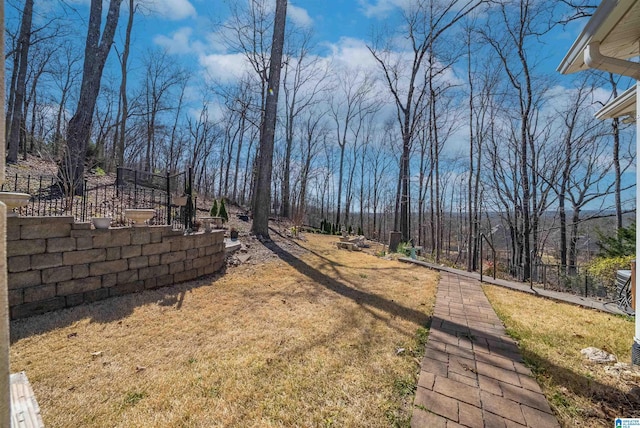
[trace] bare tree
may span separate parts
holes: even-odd
[[[239,137],[242,132],[242,119],[241,115],[237,113],[235,109],[226,106],[225,112],[221,121],[226,124],[224,134],[223,142],[220,153],[220,164],[219,168],[220,174],[220,180],[218,184],[218,195],[222,197],[228,197],[229,189],[229,174],[233,153],[233,148],[238,142]]]
[[[373,79],[363,70],[351,70],[343,69],[337,77],[338,81],[331,98],[331,115],[335,124],[336,140],[340,150],[338,177],[336,223],[340,224],[342,220],[342,199],[344,176],[345,149],[350,141],[357,145],[357,135],[353,134],[353,122],[375,108],[375,101],[373,97],[374,89]]]
[[[29,62],[29,88],[27,96],[24,100],[24,110],[22,124],[20,128],[20,138],[22,145],[23,159],[26,160],[28,151],[33,153],[36,149],[36,145],[42,146],[44,138],[42,131],[36,136],[37,120],[38,113],[44,108],[38,101],[44,98],[43,94],[38,90],[39,86],[46,74],[51,73],[51,68],[50,64],[55,51],[56,46],[47,45],[46,42],[35,45],[31,50]],[[31,113],[30,124],[27,120],[30,109]]]
[[[329,131],[325,119],[326,112],[316,110],[312,108],[306,111],[304,119],[299,128],[301,129],[300,148],[301,157],[300,184],[298,200],[295,215],[296,219],[301,222],[305,215],[307,207],[307,191],[312,172],[312,163],[321,149],[320,143],[327,135]]]
[[[84,55],[83,76],[77,108],[69,123],[67,131],[67,154],[63,159],[59,171],[61,176],[67,171],[73,171],[69,178],[73,180],[75,192],[82,192],[80,184],[84,173],[84,160],[89,139],[96,101],[99,92],[102,74],[114,37],[118,21],[120,7],[122,0],[110,0],[104,28],[101,35],[102,11],[102,0],[91,0],[89,21]]]
[[[202,105],[198,119],[187,118],[187,124],[190,136],[189,156],[187,160],[188,164],[192,166],[195,175],[194,180],[196,184],[196,189],[203,193],[213,193],[204,189],[203,183],[206,183],[209,175],[208,168],[215,160],[211,158],[215,151],[215,146],[223,137],[224,130],[211,120],[208,109],[208,100],[205,98]]]
[[[94,136],[95,146],[92,152],[87,153],[85,164],[88,160],[90,167],[97,165],[104,169],[107,168],[107,159],[111,157],[106,154],[111,151],[108,146],[109,140],[113,142],[113,135],[117,129],[118,122],[116,117],[118,93],[113,89],[116,85],[106,85],[99,95],[95,110],[93,123],[94,127]]]
[[[258,79],[260,89],[259,110],[264,114],[266,107],[268,84],[270,68],[270,59],[268,52],[273,49],[271,35],[275,31],[274,26],[275,21],[272,10],[272,3],[266,0],[249,0],[245,2],[230,2],[230,16],[221,26],[224,31],[221,34],[228,47],[233,51],[243,53],[253,71],[253,75]]]
[[[393,157],[389,155],[393,141],[398,137],[394,134],[393,125],[390,121],[384,123],[379,141],[374,144],[371,150],[368,150],[366,158],[369,166],[369,172],[368,176],[370,183],[368,186],[370,193],[368,197],[370,209],[372,210],[372,226],[369,232],[369,236],[374,236],[378,238],[382,237],[381,224],[379,220],[380,209],[382,204],[382,196],[384,189],[384,183],[388,181],[384,179],[387,173],[392,167]]]
[[[500,77],[498,70],[499,65],[494,61],[482,55],[478,56],[474,55],[475,47],[472,27],[467,29],[467,59],[469,98],[469,157],[467,183],[467,234],[466,238],[467,258],[467,270],[472,271],[477,269],[479,230],[480,232],[480,195],[483,160],[483,149],[491,127],[490,123],[496,116],[496,104],[500,104],[500,96],[496,94]],[[481,63],[477,58],[484,59]]]
[[[180,142],[180,135],[181,133],[179,129],[181,115],[184,103],[185,93],[189,79],[185,77],[178,83],[179,93],[177,105],[175,107],[175,112],[173,124],[171,131],[167,156],[167,171],[178,171],[178,165],[182,152],[182,148]]]
[[[121,73],[121,81],[119,91],[119,101],[117,119],[119,122],[119,127],[115,135],[116,141],[115,145],[116,163],[119,166],[124,166],[125,138],[127,124],[127,120],[129,115],[128,96],[127,98],[128,60],[130,51],[131,39],[131,34],[134,21],[134,17],[137,7],[134,3],[134,0],[129,0],[129,13],[125,35],[125,40],[122,54],[118,55],[120,63]]]
[[[146,147],[146,154],[144,164],[145,171],[152,171],[154,166],[155,146],[155,136],[156,130],[159,125],[160,115],[175,108],[169,101],[172,89],[180,84],[184,79],[183,73],[164,51],[151,51],[144,58],[145,75],[144,84],[142,90],[143,108],[142,112],[146,125],[147,132]]]
[[[548,10],[545,4],[531,0],[513,0],[496,5],[493,15],[495,21],[491,20],[482,31],[483,39],[492,49],[502,64],[508,90],[513,94],[512,102],[513,112],[512,119],[513,131],[510,135],[511,140],[518,143],[516,163],[519,175],[514,182],[518,183],[519,192],[515,206],[518,218],[522,220],[522,226],[518,237],[514,237],[516,243],[515,264],[521,266],[524,280],[530,276],[532,258],[538,253],[538,238],[539,203],[544,196],[538,194],[537,184],[540,178],[537,174],[541,170],[536,163],[538,146],[536,139],[538,131],[536,127],[540,94],[544,93],[545,87],[541,80],[536,81],[533,74],[532,57],[527,52],[527,42],[544,32],[549,21]]]
[[[296,127],[296,122],[301,113],[318,102],[318,95],[327,90],[327,78],[328,68],[322,64],[320,58],[311,54],[311,32],[305,31],[301,35],[295,47],[296,41],[290,41],[294,38],[289,35],[289,42],[292,52],[286,56],[284,66],[283,87],[286,111],[284,120],[285,132],[285,145],[282,186],[282,201],[280,215],[286,218],[290,217],[291,179],[291,156],[293,147],[294,131]]]
[[[375,103],[367,103],[364,107],[358,110],[357,115],[351,123],[349,129],[350,139],[349,137],[350,153],[348,158],[346,190],[345,194],[344,225],[347,228],[352,226],[351,217],[351,209],[354,196],[355,176],[356,169],[358,165],[358,159],[365,156],[365,146],[370,135],[373,130],[375,115],[379,109],[379,104]]]
[[[421,80],[424,75],[423,69],[432,65],[428,60],[436,42],[444,33],[465,16],[473,11],[484,2],[480,0],[452,0],[444,2],[429,0],[418,0],[402,10],[402,30],[410,48],[410,57],[407,61],[396,53],[392,43],[382,47],[370,46],[369,50],[381,67],[385,81],[395,103],[398,122],[401,130],[403,148],[399,171],[400,190],[398,195],[399,213],[396,212],[397,226],[404,241],[408,241],[410,237],[410,157],[414,135],[424,115],[425,98],[428,94],[428,87]]]
[[[613,153],[613,164],[615,171],[615,193],[616,229],[622,228],[622,215],[623,217],[621,190],[622,188],[622,178],[621,174],[622,170],[620,158],[620,121],[618,117],[611,120],[611,130],[614,142],[612,147]],[[569,15],[564,15],[559,19],[558,23],[564,25],[575,20],[592,16],[599,4],[591,0],[561,0],[561,3],[569,7]],[[606,73],[607,79],[611,86],[613,99],[618,96],[618,83],[612,73]]]
[[[271,184],[273,151],[279,89],[280,85],[280,74],[282,62],[287,6],[287,0],[277,0],[269,70],[268,89],[264,118],[261,128],[260,139],[259,158],[256,183],[255,185],[253,211],[254,215],[251,232],[258,236],[269,238],[268,223],[271,199]]]
[[[250,107],[252,103],[252,94],[243,80],[240,85],[237,96],[235,99],[237,101],[232,105],[235,105],[240,116],[240,132],[237,143],[236,148],[235,163],[233,183],[232,200],[236,203],[238,200],[238,192],[239,188],[238,184],[241,154],[244,145],[245,135],[247,128],[247,124],[252,122],[249,117],[250,111]],[[248,153],[246,158],[249,158]]]
[[[10,90],[14,94],[10,96],[8,108],[8,117],[6,130],[7,134],[7,156],[6,161],[9,163],[17,163],[20,140],[20,136],[24,125],[24,105],[25,101],[27,84],[26,82],[29,52],[32,27],[34,0],[26,0],[22,15],[20,30],[17,43],[17,47],[14,57],[14,65],[15,85],[12,77]]]
[[[54,82],[60,92],[60,97],[57,101],[57,108],[52,154],[54,159],[57,159],[60,147],[63,141],[63,124],[67,122],[65,116],[70,95],[72,89],[76,84],[81,72],[76,66],[81,61],[81,56],[77,54],[75,49],[72,44],[67,42],[57,50],[59,53],[61,49],[64,54],[55,56],[53,68]]]

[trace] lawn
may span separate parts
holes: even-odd
[[[606,366],[590,363],[579,352],[586,347],[597,347],[615,355],[620,362],[630,364],[630,350],[633,338],[634,324],[632,319],[556,302],[493,286],[485,286],[484,290],[497,313],[505,324],[509,334],[518,341],[525,361],[532,369],[560,422],[563,427],[612,427],[616,417],[640,417],[640,370],[613,371]]]
[[[11,323],[11,372],[25,370],[33,386],[47,427],[184,427],[237,426],[245,427],[294,426],[356,426],[369,427],[408,426],[419,363],[435,298],[437,274],[421,267],[334,248],[335,237],[307,235],[308,241],[295,241],[301,248],[295,253],[276,242],[273,255],[261,264],[242,264],[216,277],[134,295],[129,295]]]

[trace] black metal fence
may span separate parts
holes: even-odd
[[[587,297],[593,297],[608,300],[612,300],[616,298],[616,289],[605,286],[600,280],[591,275],[581,266],[562,266],[558,264],[537,263],[532,264],[529,275],[526,275],[522,266],[515,266],[511,265],[509,269],[514,277],[521,281],[527,279],[535,287],[556,291],[566,292]]]
[[[190,228],[195,220],[195,197],[192,201],[191,190],[191,169],[174,174],[155,174],[124,168],[118,168],[115,182],[90,186],[88,180],[84,179],[81,196],[66,195],[61,182],[56,176],[15,174],[7,178],[0,191],[28,193],[31,197],[27,206],[20,208],[19,213],[23,216],[73,216],[77,221],[85,222],[94,217],[111,217],[114,225],[129,225],[124,215],[125,209],[132,208],[152,208],[156,213],[150,224],[171,225],[175,229]]]

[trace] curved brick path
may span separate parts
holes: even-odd
[[[531,375],[531,371],[524,366],[521,355],[513,340],[506,335],[503,325],[490,305],[477,280],[445,272],[441,272],[433,318],[418,383],[411,426],[416,428],[459,427],[558,427],[559,425],[538,385]]]

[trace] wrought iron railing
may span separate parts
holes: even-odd
[[[116,181],[111,183],[91,185],[86,178],[79,196],[67,195],[58,177],[49,175],[25,175],[15,174],[7,178],[0,191],[22,192],[32,196],[26,206],[19,209],[20,216],[72,216],[78,221],[85,222],[94,217],[111,217],[115,225],[129,225],[123,213],[126,208],[153,208],[157,213],[150,223],[168,225],[178,229],[190,227],[195,219],[195,198],[191,200],[190,182],[191,178],[190,170],[170,175],[151,174],[119,167]]]

